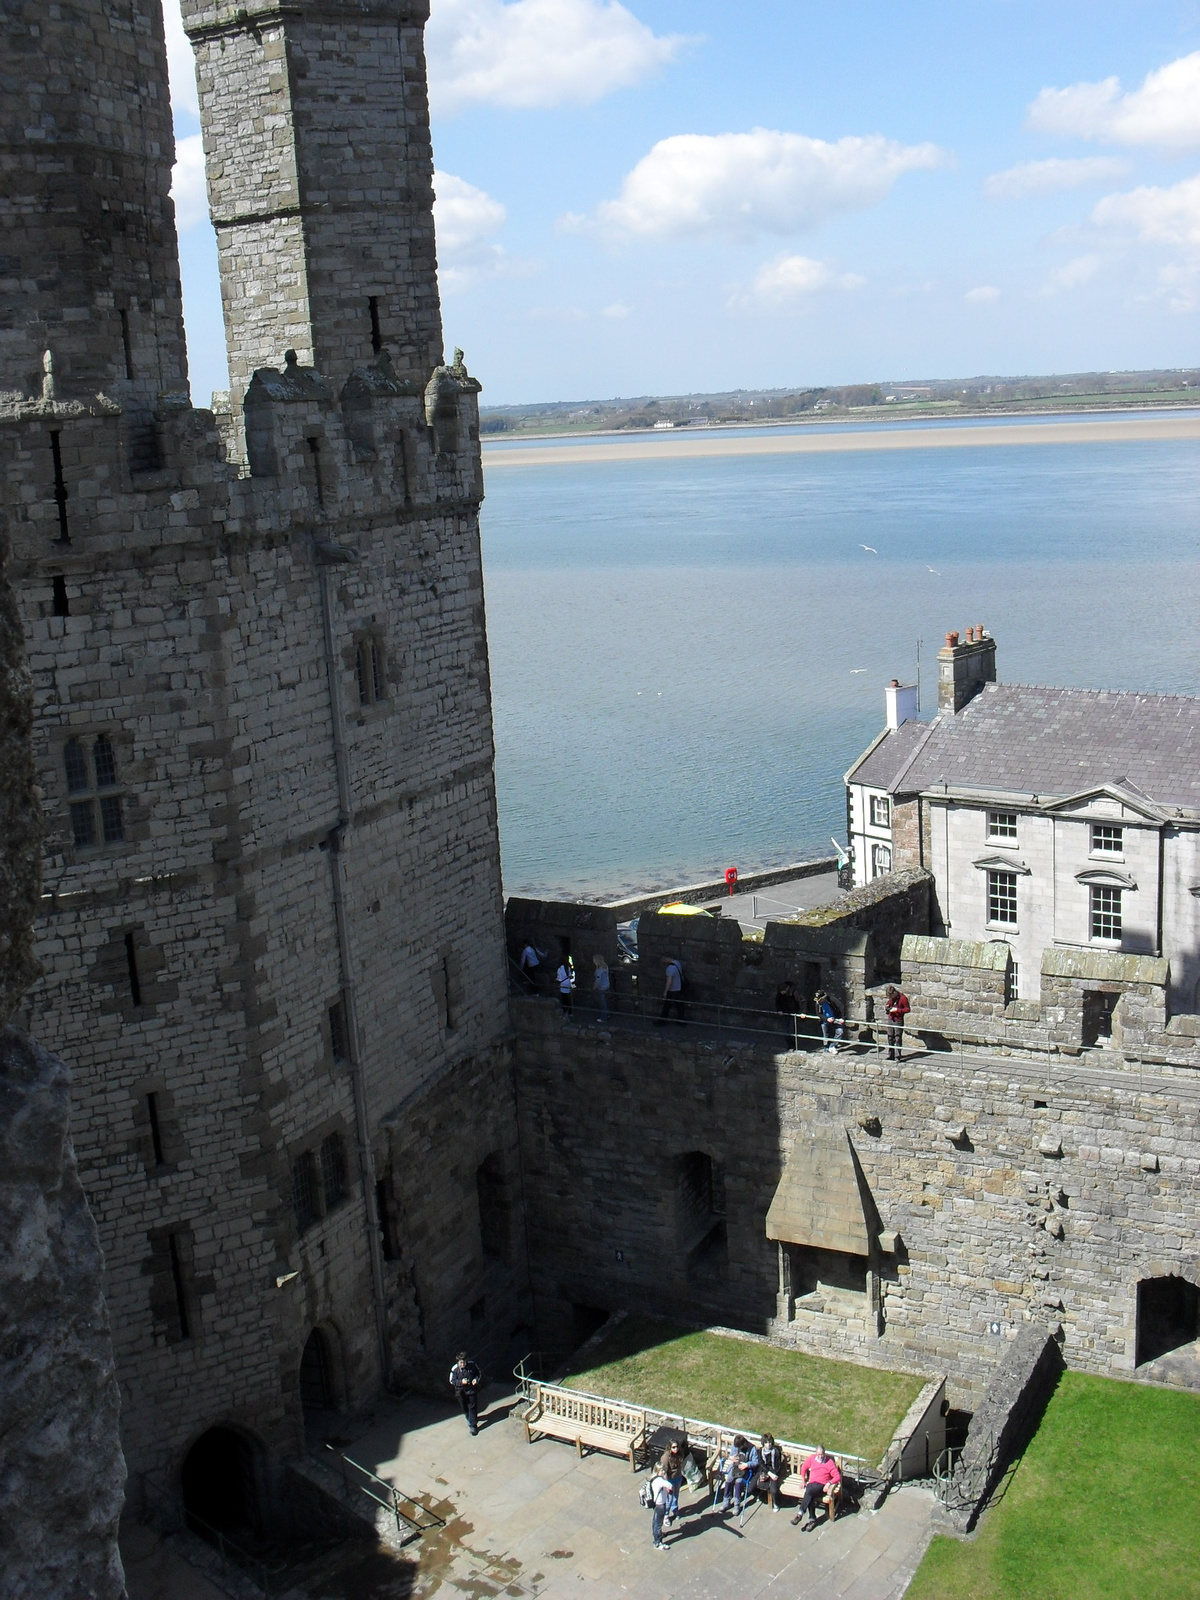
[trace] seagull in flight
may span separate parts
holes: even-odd
[[[878,553],[877,549],[866,544],[860,543],[860,548],[870,553]]]
[[[927,564],[926,565],[927,571],[934,575],[941,576],[940,572]]]
[[[868,669],[851,669],[851,675],[855,675],[865,673]]]

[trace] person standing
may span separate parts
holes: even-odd
[[[894,985],[888,985],[884,999],[888,1021],[888,1059],[898,1061],[902,1059],[902,1045],[904,1022],[911,1009],[907,996]]]
[[[528,992],[535,993],[539,984],[541,962],[548,952],[538,949],[531,938],[527,938],[520,953],[519,964],[520,977]]]
[[[459,1351],[455,1363],[450,1372],[449,1379],[472,1436],[478,1433],[477,1409],[478,1391],[482,1376],[479,1366],[463,1351]]]
[[[671,1501],[672,1489],[670,1481],[658,1469],[651,1483],[651,1491],[653,1511],[652,1524],[652,1540],[654,1548],[665,1552],[670,1550],[663,1537],[664,1521],[668,1514]]]
[[[841,1015],[836,1005],[826,991],[818,989],[815,999],[825,1050],[829,1053],[836,1053],[837,1045],[843,1038]]]
[[[678,1440],[673,1440],[658,1463],[658,1472],[670,1482],[672,1491],[666,1520],[668,1527],[677,1519],[679,1507],[679,1497],[684,1481],[684,1448]]]
[[[573,1011],[573,992],[575,984],[575,973],[570,955],[564,955],[556,973],[560,1005],[567,1016],[571,1016]]]
[[[677,957],[671,957],[666,959],[662,1011],[657,1025],[663,1025],[668,1021],[673,1011],[677,1019],[682,1025],[686,1022],[682,997],[683,981],[683,969],[681,960]]]
[[[593,989],[600,1014],[604,1019],[608,1015],[611,981],[609,968],[602,954],[596,953],[593,957],[594,968]]]

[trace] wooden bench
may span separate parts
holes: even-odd
[[[581,1459],[586,1450],[595,1450],[622,1456],[628,1460],[633,1470],[637,1469],[647,1435],[645,1411],[553,1385],[537,1384],[531,1397],[517,1414],[524,1427],[527,1444],[541,1436],[555,1437],[574,1444]]]

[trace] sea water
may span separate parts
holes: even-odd
[[[538,464],[484,468],[483,555],[494,705],[499,815],[505,893],[604,896],[805,859],[845,841],[844,772],[882,727],[887,680],[915,681],[920,653],[923,715],[936,707],[935,656],[946,631],[982,623],[997,638],[998,677],[1011,682],[1200,693],[1200,454],[1194,444],[1143,440],[837,453],[553,463],[540,441]]]

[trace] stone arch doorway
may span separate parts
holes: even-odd
[[[203,1433],[189,1449],[181,1470],[180,1485],[188,1523],[196,1532],[211,1540],[218,1534],[229,1534],[235,1541],[259,1533],[262,1521],[256,1469],[255,1446],[245,1434],[226,1426],[216,1426]]]
[[[1200,1336],[1200,1288],[1183,1277],[1171,1275],[1141,1280],[1137,1286],[1137,1327],[1135,1365],[1140,1366],[1191,1343]]]
[[[299,1391],[302,1410],[306,1423],[312,1422],[321,1414],[336,1410],[338,1403],[338,1390],[334,1346],[328,1331],[315,1326],[308,1336],[302,1353],[299,1372]]]

